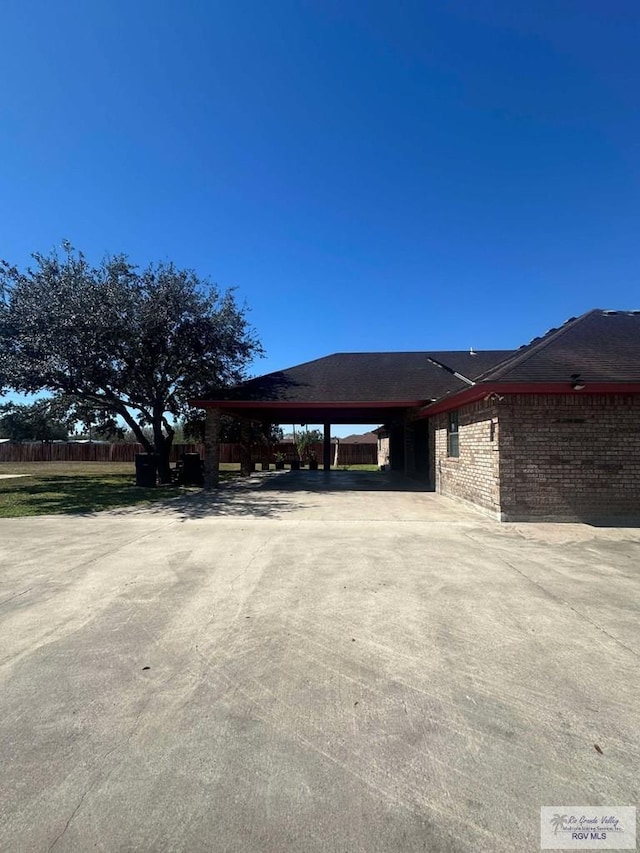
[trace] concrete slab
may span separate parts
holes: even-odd
[[[186,498],[181,498],[149,506],[122,509],[123,514],[166,516],[185,519],[244,516],[249,518],[326,521],[366,521],[383,523],[389,520],[425,522],[446,522],[477,521],[486,517],[484,513],[470,505],[429,492],[424,485],[403,477],[375,472],[322,471],[314,472],[307,471],[259,472],[243,480],[227,482],[218,490],[206,493],[199,490]]]
[[[84,517],[48,517],[0,520],[0,849],[11,851],[326,851],[537,851],[540,805],[635,805],[638,799],[640,671],[639,606],[640,531],[545,525],[500,525],[427,493],[397,489],[329,489],[266,475],[212,497],[193,496],[158,508]]]

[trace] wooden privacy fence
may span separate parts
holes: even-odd
[[[339,444],[338,465],[371,464],[377,464],[377,444]],[[283,442],[270,448],[265,446],[256,446],[252,448],[252,460],[257,461],[274,463],[274,453],[282,453],[287,461],[299,458],[294,442]],[[228,444],[221,444],[221,462],[240,462],[240,445]],[[319,463],[322,463],[323,455],[323,445],[321,441],[311,446]],[[335,445],[331,444],[331,464],[333,465],[335,454]],[[225,452],[230,453],[229,459],[224,456]]]
[[[0,446],[0,463],[55,462],[109,462],[134,463],[135,454],[146,452],[140,444],[62,443],[22,443],[2,442]],[[377,449],[375,444],[341,444],[339,450],[338,465],[377,464]],[[284,442],[270,447],[259,445],[252,447],[252,460],[259,462],[275,462],[275,453],[282,453],[287,461],[299,458],[294,444]],[[220,447],[220,462],[225,463],[239,463],[241,456],[240,444],[234,443],[222,443]],[[204,459],[204,444],[173,444],[171,451],[171,462],[177,462],[183,452],[198,452]],[[313,446],[317,459],[322,462],[323,447],[321,442]],[[335,453],[335,445],[331,446],[331,461],[333,465]]]
[[[85,443],[81,444],[69,443],[17,443],[5,442],[0,444],[0,462],[129,462],[133,464],[136,454],[146,452],[140,444],[117,444]],[[201,457],[204,453],[204,444],[175,444],[171,451],[171,460],[175,463],[183,452],[200,452]]]

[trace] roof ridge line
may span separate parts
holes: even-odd
[[[494,366],[476,378],[476,382],[484,381],[487,377],[495,374],[506,366],[513,368],[522,364],[562,336],[571,328],[573,328],[588,317],[604,309],[594,308],[577,317],[571,318],[563,323],[560,327],[548,332],[536,341],[533,341],[516,350],[514,355],[509,357],[499,364]],[[526,351],[518,354],[519,349],[523,349]]]
[[[329,353],[297,364],[291,365],[275,370],[270,371],[265,374],[258,374],[256,378],[282,372],[337,356],[366,355],[426,355],[436,353],[445,353],[468,354],[469,349],[441,350],[425,349],[427,350],[370,350],[348,351],[338,351]],[[489,348],[475,350],[476,354],[480,355],[486,352],[505,352],[514,353],[513,348],[500,347],[493,349]]]

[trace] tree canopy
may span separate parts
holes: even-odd
[[[203,442],[205,437],[205,417],[203,412],[193,410],[179,425],[184,441]],[[255,445],[265,444],[273,445],[283,440],[283,431],[281,427],[273,424],[263,425],[252,423],[250,433],[250,444]],[[240,421],[235,417],[222,413],[220,420],[219,433],[219,438],[221,442],[238,443],[242,442],[242,431]]]
[[[308,459],[310,455],[313,445],[323,441],[323,434],[317,429],[310,430],[306,429],[295,433],[295,442],[299,457],[301,461]]]
[[[57,414],[48,401],[44,400],[28,405],[9,403],[0,406],[0,438],[7,438],[15,442],[67,440],[71,426],[67,420]]]
[[[4,387],[27,393],[48,391],[81,421],[116,430],[122,420],[148,452],[159,454],[161,480],[166,481],[169,475],[169,452],[174,435],[173,422],[187,413],[189,400],[245,379],[247,365],[262,352],[261,344],[247,319],[247,308],[238,304],[233,290],[224,291],[190,271],[162,262],[139,269],[124,255],[108,256],[95,267],[68,243],[63,243],[63,253],[33,254],[34,265],[23,272],[6,261],[0,262],[0,382]],[[153,441],[142,428],[152,427]]]

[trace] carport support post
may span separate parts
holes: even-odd
[[[323,468],[325,471],[329,471],[331,467],[331,424],[325,423],[324,425],[323,448]]]
[[[404,472],[405,476],[411,477],[415,475],[415,439],[413,423],[404,423]]]
[[[251,462],[251,422],[243,418],[240,423],[240,458],[241,474],[245,476],[250,476],[252,467]]]
[[[213,408],[206,408],[205,432],[204,451],[205,455],[204,462],[204,489],[214,489],[218,487],[219,479],[220,441],[219,443],[221,413],[219,409]]]

